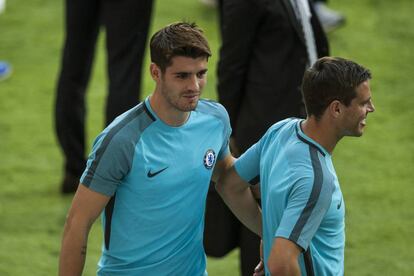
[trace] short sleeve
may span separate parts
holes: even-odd
[[[236,171],[243,180],[252,184],[257,184],[260,173],[260,141],[251,147],[243,154],[237,159],[234,165]]]
[[[221,118],[223,118],[222,121],[224,125],[223,128],[223,138],[222,145],[220,151],[218,155],[218,159],[221,160],[225,157],[230,154],[229,143],[230,136],[232,131],[230,124],[229,116],[227,112],[223,106],[219,105],[220,110],[222,114]]]
[[[117,135],[111,136],[112,132],[106,133],[104,132],[95,139],[92,151],[88,159],[86,168],[80,180],[81,183],[90,189],[108,196],[112,196],[123,179],[129,172],[132,160],[131,150],[128,151],[129,143],[123,140],[122,135]]]

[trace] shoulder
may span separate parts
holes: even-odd
[[[270,146],[278,152],[283,163],[286,163],[290,173],[299,176],[309,176],[313,177],[313,173],[315,160],[319,160],[318,151],[314,151],[312,147],[298,138],[298,125],[302,119],[294,118],[288,118],[278,122],[271,126],[265,134],[263,143],[268,146]]]
[[[334,178],[327,165],[325,160],[325,156],[315,147],[299,141],[292,143],[292,146],[288,147],[285,153],[285,161],[288,165],[290,176],[297,180],[295,187],[301,187],[311,193],[318,191],[318,197],[323,200],[323,202],[329,203],[330,202],[334,187],[333,180]]]
[[[273,133],[283,131],[285,130],[294,128],[296,125],[300,120],[300,119],[291,117],[293,118],[288,118],[280,121],[272,125],[268,130],[269,133]]]
[[[116,144],[121,144],[128,141],[132,141],[136,142],[140,137],[143,132],[155,121],[155,119],[146,107],[144,103],[141,103],[127,111],[116,118],[114,120],[109,126],[104,129],[100,136],[106,140],[107,140],[107,144],[112,141],[116,141]]]
[[[198,112],[211,115],[218,118],[222,120],[228,120],[228,114],[225,108],[219,103],[215,101],[206,99],[201,99],[196,109]]]
[[[218,122],[223,126],[223,130],[225,131],[226,135],[226,136],[230,136],[231,130],[230,121],[229,116],[225,108],[219,103],[211,100],[201,99],[198,104],[198,105],[195,111],[202,115],[200,116],[206,117],[210,120],[211,119]]]
[[[301,119],[293,118],[289,118],[278,122],[274,124],[270,127],[268,129],[261,139],[261,143],[264,145],[265,144],[271,144],[273,145],[278,144],[278,145],[287,143],[287,142],[291,136],[295,134],[295,127],[298,122]]]

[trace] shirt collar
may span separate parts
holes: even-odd
[[[298,122],[296,124],[296,129],[295,127],[296,133],[298,138],[305,143],[309,144],[309,145],[314,147],[324,156],[328,155],[329,156],[330,156],[329,152],[325,150],[322,146],[304,133],[301,128],[301,125],[304,120],[302,119],[303,120],[298,120]]]

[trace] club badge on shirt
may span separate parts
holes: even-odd
[[[211,169],[214,165],[216,157],[214,150],[210,149],[208,149],[205,154],[204,157],[204,165],[207,169]]]

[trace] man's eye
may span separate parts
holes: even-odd
[[[362,103],[363,106],[367,106],[370,105],[371,101],[366,101]]]
[[[204,76],[208,73],[204,71],[202,72],[197,73],[197,77],[200,78],[204,78]]]
[[[188,74],[184,73],[180,73],[182,74],[177,74],[177,78],[184,79],[188,77]]]

